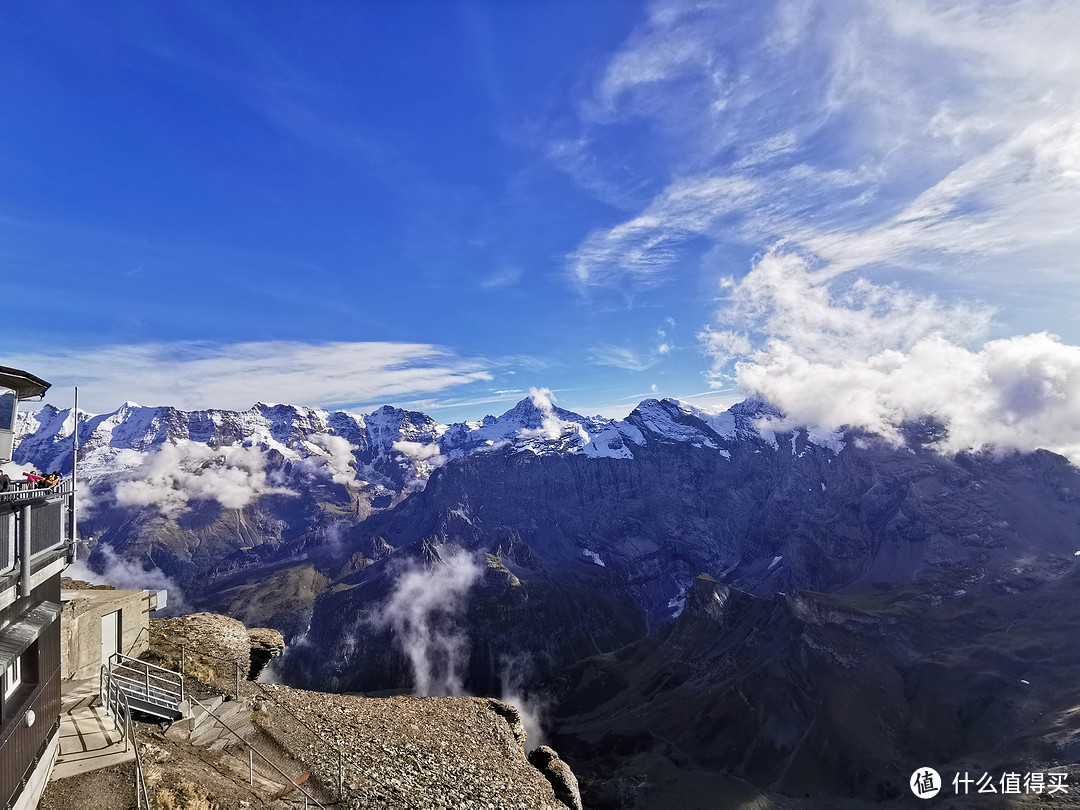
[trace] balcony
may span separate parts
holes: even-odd
[[[0,610],[62,570],[66,563],[71,535],[75,488],[74,481],[67,480],[52,488],[30,488],[21,484],[14,489],[0,494]],[[28,541],[27,553],[23,554],[23,543]]]
[[[21,482],[13,482],[9,490],[0,494],[0,508],[7,506],[17,509],[23,505],[33,504],[71,495],[75,492],[74,479],[63,479],[57,486],[46,489],[37,488],[36,485],[32,485]]]

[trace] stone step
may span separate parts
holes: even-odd
[[[226,745],[237,742],[236,735],[246,738],[253,732],[250,716],[250,712],[245,703],[237,701],[228,701],[215,705],[212,718],[202,713],[194,729],[190,735],[191,744],[203,746],[214,746],[212,750],[219,750]],[[220,740],[222,745],[213,745]]]
[[[214,724],[208,714],[215,714],[224,701],[223,696],[219,696],[207,701],[201,701],[203,707],[205,705],[205,710],[197,704],[191,703],[190,726],[190,730],[193,731],[208,722]]]

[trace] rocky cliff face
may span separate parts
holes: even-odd
[[[714,416],[673,401],[645,401],[624,421],[581,417],[542,401],[526,400],[499,418],[442,427],[421,414],[384,409],[366,417],[263,405],[243,414],[132,408],[84,425],[92,501],[84,528],[96,540],[91,564],[146,557],[179,582],[194,601],[279,630],[293,643],[277,669],[292,684],[338,691],[402,690],[430,681],[446,693],[524,693],[549,704],[549,731],[582,779],[587,803],[662,802],[665,778],[682,785],[704,772],[731,797],[746,797],[747,784],[800,797],[827,794],[875,800],[904,788],[911,754],[948,739],[943,762],[974,755],[993,722],[1009,723],[1015,637],[1000,628],[1037,603],[1055,633],[1054,603],[1070,598],[1080,515],[1080,470],[1052,453],[939,455],[933,424],[909,426],[906,446],[894,447],[868,435],[773,430],[778,413],[753,401]],[[51,469],[63,459],[63,414],[46,412],[27,421],[18,459]],[[1048,716],[1066,701],[1063,655],[1045,655],[1040,701]],[[1072,741],[1048,728],[1015,748],[1029,758],[1070,756]],[[633,767],[654,777],[651,794],[631,774]]]
[[[1052,761],[1063,771],[1080,756],[1080,735],[1063,727],[1073,708],[1068,674],[1080,661],[1080,649],[1067,637],[1076,612],[1080,570],[1062,564],[1020,593],[1001,580],[984,583],[965,595],[939,602],[911,587],[874,595],[844,596],[800,592],[755,597],[701,576],[690,589],[685,611],[673,625],[612,655],[596,656],[563,671],[556,686],[554,742],[569,760],[584,763],[578,774],[596,806],[623,806],[631,797],[646,806],[663,806],[664,785],[640,785],[628,792],[634,772],[645,766],[655,774],[708,772],[727,774],[825,808],[837,797],[857,797],[872,802],[904,800],[908,793],[906,777],[926,761],[943,773],[963,770],[978,761],[980,772],[1002,772]],[[709,797],[702,795],[682,805],[709,807]]]

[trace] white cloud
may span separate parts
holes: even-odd
[[[542,417],[541,427],[533,430],[521,430],[519,436],[523,438],[543,437],[552,440],[559,439],[567,426],[560,420],[555,412],[555,403],[557,399],[550,389],[530,387],[530,398],[534,406],[541,411]]]
[[[761,185],[750,178],[733,174],[689,178],[672,184],[638,216],[613,228],[593,230],[569,258],[570,278],[581,288],[627,281],[638,287],[653,287],[665,279],[670,268],[679,258],[686,243],[697,237],[715,234],[724,218],[753,204],[761,195]]]
[[[103,569],[95,572],[84,560],[78,560],[64,570],[64,576],[94,584],[106,584],[118,589],[145,590],[155,591],[164,590],[168,592],[166,613],[170,615],[182,615],[190,610],[182,589],[158,567],[144,568],[141,562],[121,558],[107,545],[98,546],[97,564]]]
[[[740,323],[751,332],[768,335],[731,368],[731,346],[747,336],[707,332],[701,337],[717,359],[713,373],[718,382],[732,375],[744,389],[762,395],[788,413],[788,426],[808,424],[830,430],[845,426],[863,428],[900,442],[899,426],[905,421],[932,415],[948,429],[939,449],[948,452],[988,447],[1007,450],[1053,449],[1080,463],[1080,347],[1070,346],[1045,333],[984,341],[991,313],[978,305],[951,305],[892,286],[876,286],[862,280],[838,291],[827,275],[813,275],[800,257],[771,253],[734,289],[731,303],[719,320]]]
[[[406,482],[406,488],[413,490],[422,489],[426,484],[428,478],[433,470],[444,465],[449,461],[448,457],[441,454],[439,446],[435,443],[427,444],[404,440],[394,442],[391,448],[411,460],[413,469],[411,478]]]
[[[413,691],[419,696],[464,694],[464,670],[468,655],[468,640],[457,626],[456,617],[464,608],[468,592],[484,571],[481,566],[464,552],[454,554],[442,546],[440,562],[428,567],[413,566],[405,569],[398,575],[392,594],[374,617],[375,626],[392,628],[395,640],[409,660],[413,675]]]
[[[520,267],[512,266],[507,266],[493,272],[480,279],[477,284],[482,289],[500,289],[516,285],[521,279],[523,274]]]
[[[655,366],[671,353],[674,347],[669,337],[669,331],[674,331],[674,321],[668,317],[664,322],[664,326],[656,328],[652,333],[653,348],[647,349],[635,349],[628,346],[618,346],[607,344],[598,345],[589,349],[587,357],[590,363],[633,371],[643,371]]]
[[[329,434],[313,434],[305,445],[310,455],[304,462],[311,464],[317,459],[317,464],[323,466],[329,473],[332,480],[336,483],[356,488],[361,485],[356,477],[356,463],[353,453],[357,448],[342,437]]]
[[[655,365],[656,359],[652,357],[643,357],[631,349],[624,347],[602,345],[591,348],[588,358],[591,363],[619,368],[632,371],[643,371]]]
[[[114,495],[118,504],[126,506],[152,506],[167,517],[177,517],[192,500],[215,500],[227,509],[242,509],[261,496],[269,494],[296,494],[270,482],[265,471],[265,456],[259,448],[238,446],[215,448],[187,440],[181,440],[176,443],[163,445],[156,452],[143,456],[135,451],[119,451],[140,456],[140,463],[127,471],[114,487]],[[118,466],[125,466],[118,457]]]
[[[1028,278],[1040,273],[1075,288],[1076,280],[1061,272],[1080,248],[1080,88],[1080,6],[1070,2],[957,0],[949,3],[886,0],[841,5],[812,0],[783,0],[734,10],[731,4],[658,5],[598,77],[593,98],[582,111],[582,143],[601,153],[609,126],[647,125],[645,153],[668,158],[651,177],[665,184],[637,214],[588,234],[567,260],[567,274],[580,289],[607,286],[634,289],[654,286],[685,270],[696,240],[765,250],[779,243],[806,253],[836,274],[885,262],[961,277],[968,288],[988,281],[1005,282],[1021,261]],[[637,161],[639,174],[654,170],[645,159]]]
[[[421,460],[429,460],[440,455],[440,449],[437,444],[429,444],[425,445],[417,442],[407,441],[397,441],[392,444],[393,449],[411,458]]]
[[[53,383],[55,396],[72,386],[79,386],[81,408],[105,413],[126,399],[148,405],[170,405],[189,410],[208,408],[246,409],[259,400],[332,407],[439,391],[492,377],[479,361],[462,359],[438,345],[406,343],[330,343],[318,345],[293,342],[251,342],[226,345],[186,343],[115,346],[72,352],[55,351],[6,356],[6,363],[33,370]]]

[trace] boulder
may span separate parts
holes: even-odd
[[[556,797],[572,810],[582,810],[582,804],[577,779],[568,765],[560,759],[557,753],[551,748],[547,746],[539,746],[528,754],[529,762],[540,771],[551,784]]]

